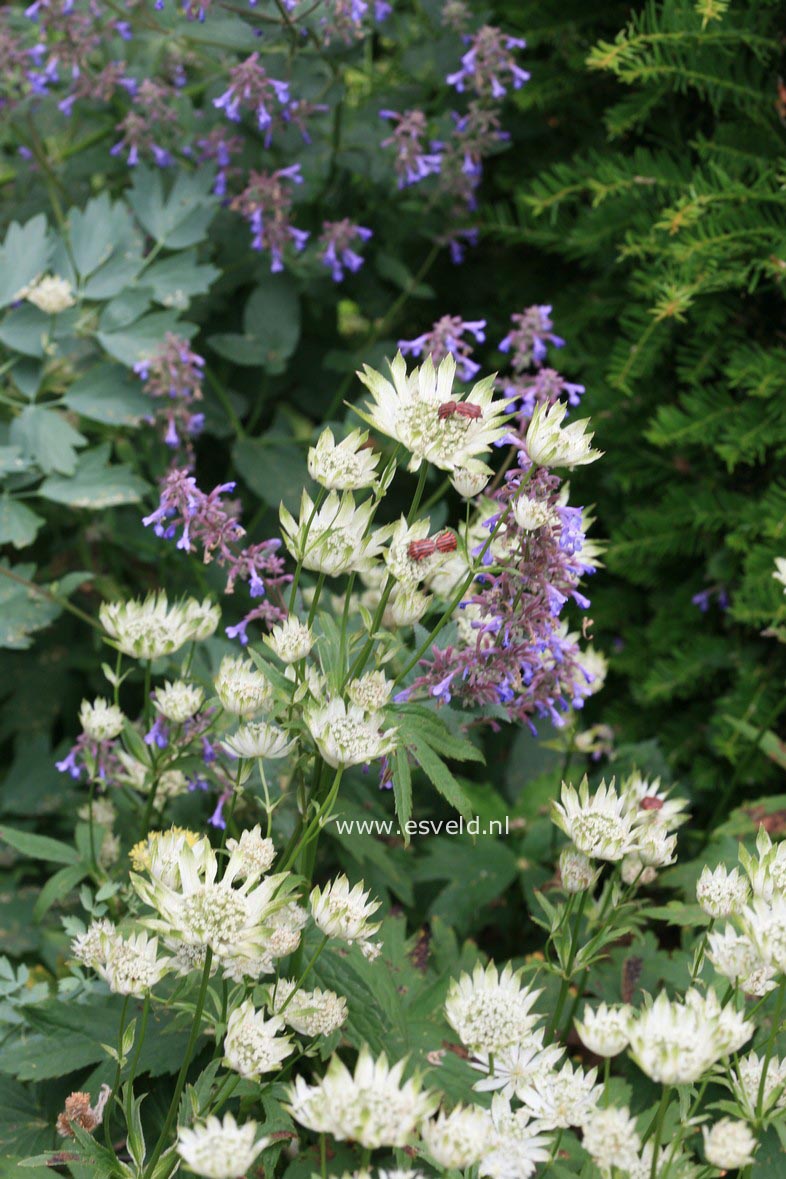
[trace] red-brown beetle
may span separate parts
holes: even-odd
[[[434,554],[437,550],[437,545],[435,540],[426,538],[428,539],[415,540],[410,542],[407,547],[408,556],[415,561],[420,561]]]
[[[438,418],[441,420],[445,420],[454,415],[458,409],[458,403],[454,400],[449,400],[439,406],[438,411]]]
[[[656,811],[662,809],[665,801],[653,796],[645,796],[640,802],[640,809],[647,811]]]
[[[456,405],[456,413],[460,416],[472,420],[476,420],[482,417],[482,410],[481,406],[467,402],[463,402]]]
[[[436,537],[434,542],[437,551],[443,553],[454,552],[457,548],[457,540],[454,534],[450,531],[446,531],[441,533]]]

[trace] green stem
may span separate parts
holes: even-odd
[[[304,982],[323,950],[329,939],[329,935],[324,934],[322,939],[317,949],[308,962],[291,993],[276,1012],[279,1016],[284,1011],[295,995],[302,987]]]
[[[135,1079],[147,1026],[150,1007],[150,992],[148,991],[145,995],[140,1027],[136,1039],[135,1049],[130,1068],[128,1080],[129,1102],[133,1100],[133,1084]]]
[[[118,1059],[111,1091],[105,1108],[104,1123],[104,1133],[107,1146],[111,1147],[111,1141],[110,1126],[114,1099],[119,1087],[122,1068],[123,1042],[130,998],[127,994],[122,1005],[118,1039]]]
[[[780,1029],[786,992],[786,979],[781,980],[776,1008],[762,1066],[761,1076],[758,1089],[756,1105],[756,1115],[757,1121],[761,1121],[768,1068],[774,1052],[775,1041]]]
[[[164,1149],[166,1141],[170,1133],[178,1111],[180,1100],[196,1042],[199,1036],[201,1020],[205,1002],[212,961],[212,949],[208,946],[190,1035],[164,1125],[149,1162],[143,1173],[142,1179],[149,1179]]]
[[[70,613],[96,630],[103,634],[103,628],[98,621],[56,593],[21,576],[4,565],[0,564],[0,574],[26,588],[30,593],[44,598]]]
[[[572,970],[579,947],[579,936],[581,922],[588,894],[588,889],[581,894],[574,921],[570,947],[551,1028],[551,1038],[556,1038],[559,1032],[560,1020],[569,990]]]

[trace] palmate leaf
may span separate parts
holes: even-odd
[[[406,823],[412,818],[412,789],[410,768],[407,759],[410,755],[426,775],[440,795],[467,819],[471,818],[473,809],[470,798],[447,766],[444,756],[462,760],[484,761],[482,754],[466,739],[451,732],[439,714],[421,705],[403,705],[395,710],[398,729],[398,747],[392,761],[393,787],[397,815],[406,839]]]

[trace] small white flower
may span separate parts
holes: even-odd
[[[715,1167],[725,1170],[738,1170],[753,1163],[757,1142],[757,1138],[746,1123],[728,1118],[722,1118],[712,1126],[702,1128],[705,1155],[708,1163]]]
[[[367,445],[368,431],[354,430],[339,443],[335,443],[334,434],[326,427],[320,435],[315,447],[311,447],[308,452],[308,471],[312,478],[322,486],[331,490],[356,490],[371,486],[376,479],[376,469],[381,456]]]
[[[336,1055],[332,1057],[324,1077],[313,1085],[308,1085],[302,1076],[297,1076],[289,1091],[289,1112],[297,1122],[316,1133],[329,1132],[337,1139],[355,1141],[365,1148],[374,1149],[382,1146],[403,1147],[407,1145],[417,1126],[434,1111],[439,1101],[438,1095],[424,1090],[418,1075],[403,1082],[404,1060],[390,1066],[384,1054],[375,1060],[365,1046],[361,1049],[353,1075]]]
[[[494,400],[494,376],[476,383],[464,400],[456,399],[452,389],[456,368],[455,359],[449,353],[435,369],[430,355],[420,367],[407,374],[405,361],[400,351],[390,365],[392,383],[367,365],[358,376],[373,397],[361,415],[373,428],[402,443],[412,454],[408,469],[414,471],[425,461],[449,472],[459,471],[490,476],[490,470],[479,458],[506,435],[507,403],[501,399]],[[448,407],[471,406],[471,410],[456,410]]]
[[[546,467],[566,467],[570,469],[593,462],[602,456],[602,452],[591,449],[593,434],[587,432],[589,419],[578,420],[561,429],[561,424],[568,411],[567,403],[557,402],[549,405],[543,402],[537,405],[528,426],[525,443],[528,455],[536,465]]]
[[[451,981],[445,1002],[445,1013],[448,1021],[464,1044],[473,1051],[495,1053],[527,1040],[533,1028],[541,1017],[531,1010],[540,992],[522,986],[520,972],[514,972],[508,963],[500,972],[491,961],[486,968],[477,963],[471,975],[462,974],[459,979]]]
[[[421,619],[429,607],[432,597],[412,587],[400,586],[395,587],[389,601],[383,620],[386,627],[393,628],[412,626]]]
[[[595,1107],[583,1128],[583,1146],[603,1172],[610,1172],[614,1166],[625,1172],[635,1165],[641,1145],[635,1122],[628,1108],[610,1106],[603,1108]]]
[[[745,933],[750,940],[760,960],[771,966],[779,973],[786,973],[786,897],[779,893],[774,895],[770,903],[761,897],[755,897],[751,905],[745,908],[741,915],[741,919]]]
[[[765,827],[760,825],[756,842],[757,855],[755,859],[744,847],[740,847],[739,858],[749,879],[754,896],[770,902],[776,894],[786,894],[786,841],[774,845]]]
[[[738,1060],[734,1087],[738,1094],[748,1117],[752,1120],[756,1117],[764,1062],[755,1052],[751,1052]],[[769,1059],[762,1095],[762,1114],[773,1108],[783,1109],[786,1105],[786,1061],[775,1057]]]
[[[461,497],[468,499],[473,498],[482,492],[487,485],[491,476],[487,471],[482,469],[475,471],[462,468],[453,470],[451,477],[452,486]]]
[[[753,1033],[754,1026],[732,1007],[722,1008],[713,991],[703,995],[695,989],[688,989],[683,1001],[670,1001],[664,991],[654,1001],[632,1016],[630,1026],[630,1054],[642,1070],[652,1079],[663,1084],[679,1084],[697,1082],[721,1057],[739,1049]]]
[[[304,719],[323,758],[331,767],[348,766],[372,762],[390,753],[395,748],[396,728],[383,730],[383,715],[376,713],[367,713],[356,704],[347,705],[344,700],[336,699],[325,706],[311,705],[304,710]]]
[[[222,660],[215,684],[216,691],[224,708],[235,715],[246,716],[257,712],[269,705],[272,695],[269,683],[265,676],[253,666],[250,660],[245,660],[241,657],[225,656]]]
[[[256,723],[252,722],[244,725],[233,734],[223,739],[222,744],[224,749],[239,758],[258,758],[274,760],[286,757],[294,747],[295,742],[287,740],[286,732],[274,725],[266,722]]]
[[[251,999],[247,999],[232,1011],[229,1016],[224,1044],[226,1065],[247,1079],[257,1079],[261,1074],[278,1070],[282,1061],[294,1051],[293,1041],[287,1036],[279,1034],[284,1027],[284,1020],[278,1016],[266,1018],[263,1011],[255,1011]]]
[[[596,1009],[585,1008],[583,1021],[575,1020],[576,1029],[582,1042],[593,1055],[605,1058],[616,1056],[627,1047],[629,1040],[629,1028],[633,1010],[627,1005],[616,1007],[601,1003]]]
[[[748,936],[737,932],[728,924],[722,931],[715,930],[709,933],[707,956],[718,973],[740,987],[743,993],[761,997],[773,989],[775,985],[774,980],[776,972],[772,965],[761,957],[756,947]]]
[[[166,681],[164,687],[158,687],[154,694],[154,704],[157,711],[167,719],[175,723],[183,723],[195,715],[201,706],[204,698],[204,692],[198,685],[190,684],[182,680],[172,682]]]
[[[198,1125],[192,1128],[178,1127],[178,1153],[189,1169],[205,1179],[237,1179],[246,1174],[259,1154],[272,1140],[268,1137],[257,1137],[257,1124],[252,1121],[239,1126],[230,1112],[220,1120],[214,1116],[209,1117],[204,1125]]]
[[[532,499],[525,493],[517,497],[513,504],[513,515],[518,526],[523,530],[529,532],[536,531],[545,526],[553,526],[559,523],[559,518],[554,508],[546,502]]]
[[[410,554],[410,546],[429,538],[430,521],[428,517],[417,520],[411,526],[403,515],[396,523],[381,531],[383,536],[388,540],[388,546],[385,551],[385,561],[389,572],[403,588],[414,588],[433,574],[445,559],[444,555],[435,549],[434,552],[417,559]]]
[[[183,604],[186,622],[190,632],[190,639],[196,642],[201,642],[212,636],[215,632],[221,617],[219,606],[208,599],[201,601],[189,597]]]
[[[478,1092],[498,1091],[501,1096],[510,1100],[535,1083],[550,1075],[560,1062],[565,1050],[559,1045],[543,1047],[544,1029],[537,1029],[528,1034],[519,1042],[492,1053],[485,1051],[477,1051],[471,1067],[488,1074],[472,1086]]]
[[[92,803],[92,816],[94,824],[108,828],[113,826],[116,816],[116,811],[112,802],[107,797],[95,797]],[[87,803],[80,807],[77,813],[79,818],[86,822],[90,821],[91,805]]]
[[[347,694],[351,701],[366,712],[374,713],[383,708],[387,703],[392,690],[392,684],[387,679],[383,671],[379,670],[365,674],[360,678],[349,681],[346,687]]]
[[[624,798],[618,796],[614,785],[607,785],[604,780],[594,794],[590,795],[586,774],[580,784],[578,792],[570,785],[562,783],[561,803],[552,802],[552,821],[565,832],[579,850],[592,858],[611,861],[621,860],[625,854],[635,848],[638,817],[628,807]]]
[[[231,854],[234,872],[236,876],[254,877],[258,878],[267,872],[275,859],[275,849],[272,839],[262,837],[260,825],[256,824],[253,828],[243,830],[239,839],[229,838],[226,845]]]
[[[659,824],[644,822],[638,828],[635,853],[645,867],[658,868],[664,867],[675,862],[676,854],[677,836],[669,833],[664,827]]]
[[[728,917],[741,911],[749,895],[750,889],[747,881],[740,876],[736,867],[730,873],[724,864],[720,864],[713,870],[705,866],[698,880],[696,891],[698,903],[706,914],[715,919]]]
[[[102,959],[93,965],[114,993],[143,997],[167,973],[171,960],[167,957],[157,958],[158,943],[156,938],[149,938],[146,932],[133,934],[126,938],[115,931],[101,935]]]
[[[322,932],[329,937],[334,937],[351,944],[357,941],[365,956],[375,957],[379,950],[378,945],[370,941],[380,928],[381,923],[369,920],[380,907],[380,902],[369,899],[371,893],[365,892],[362,880],[352,888],[346,876],[341,875],[322,888],[316,885],[310,894],[310,903],[313,919]]]
[[[602,1086],[596,1084],[597,1068],[586,1073],[578,1066],[574,1067],[570,1062],[565,1062],[559,1072],[550,1072],[537,1079],[531,1084],[517,1091],[517,1095],[533,1117],[537,1119],[545,1130],[583,1125],[591,1115],[603,1092]]]
[[[669,829],[677,827],[686,822],[689,816],[685,813],[689,801],[682,797],[670,795],[668,791],[662,788],[660,778],[650,780],[634,772],[621,782],[619,793],[631,811],[637,812],[639,821]]]
[[[421,1135],[428,1152],[440,1167],[447,1169],[465,1170],[482,1160],[492,1129],[488,1115],[484,1110],[470,1106],[457,1105],[449,1114],[441,1109],[433,1120],[425,1121],[421,1127]]]
[[[285,664],[295,663],[309,655],[313,646],[314,637],[309,627],[302,623],[294,615],[290,615],[280,623],[273,628],[269,635],[265,636],[264,640]]]
[[[220,619],[220,610],[207,599],[201,603],[191,598],[170,607],[165,592],[150,595],[142,601],[115,602],[103,603],[99,610],[99,618],[104,629],[121,652],[138,659],[154,660],[176,652],[188,641],[202,639],[213,633]]]
[[[17,298],[24,298],[47,314],[54,315],[62,312],[75,305],[76,301],[71,285],[66,279],[55,275],[47,275],[38,279],[24,288],[18,294]]]
[[[77,935],[73,938],[70,948],[72,957],[77,961],[92,968],[105,958],[110,943],[117,935],[116,927],[106,918],[101,918],[93,921],[84,932]]]
[[[105,698],[98,697],[92,703],[83,699],[80,710],[80,721],[83,730],[87,736],[96,741],[103,741],[112,739],[118,736],[123,729],[125,718],[121,709],[114,705],[109,704]]]
[[[491,1113],[492,1135],[479,1167],[479,1175],[493,1179],[530,1179],[539,1163],[547,1160],[550,1155],[550,1138],[542,1133],[539,1123],[531,1120],[529,1113],[524,1107],[513,1111],[508,1100],[497,1094],[492,1100]]]
[[[338,493],[332,490],[317,511],[307,491],[302,491],[299,520],[295,519],[282,503],[280,510],[280,517],[285,544],[293,557],[310,570],[336,576],[352,571],[362,572],[372,568],[381,543],[376,534],[368,532],[375,505],[371,497],[357,507],[352,492]]]
[[[645,886],[654,882],[657,877],[657,869],[651,865],[645,865],[638,853],[634,852],[623,857],[620,866],[620,873],[623,883],[629,886]]]
[[[574,846],[568,846],[562,849],[559,859],[559,870],[562,887],[568,893],[578,893],[593,888],[599,878],[602,869],[596,866],[584,852],[578,851]]]
[[[295,990],[296,985],[294,981],[280,978],[270,993],[270,1009],[275,1014],[280,1013],[284,1022],[300,1034],[308,1036],[329,1035],[343,1024],[347,1017],[347,1003],[345,998],[332,991],[317,988],[311,991]]]

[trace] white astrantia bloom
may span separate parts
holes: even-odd
[[[91,922],[85,931],[76,935],[71,941],[70,950],[72,958],[85,965],[95,968],[97,963],[104,960],[108,951],[108,947],[112,940],[119,936],[115,926],[107,918],[101,918]]]
[[[72,287],[68,280],[56,275],[46,275],[37,279],[18,292],[17,299],[25,299],[45,313],[51,315],[58,314],[74,306],[76,301]]]
[[[561,803],[552,802],[552,821],[570,838],[577,848],[591,858],[612,861],[621,860],[626,853],[635,849],[639,816],[628,807],[624,798],[619,796],[613,784],[607,785],[603,780],[595,793],[590,795],[588,780],[585,774],[577,792],[573,786],[562,783]]]
[[[472,475],[491,474],[490,469],[480,458],[506,435],[507,402],[494,396],[494,375],[490,376],[475,384],[465,398],[457,397],[453,389],[457,362],[451,354],[446,355],[436,369],[430,356],[408,374],[405,360],[399,351],[390,365],[391,381],[366,365],[358,377],[373,396],[360,415],[373,428],[401,443],[412,454],[407,469],[415,472],[424,460],[447,472],[461,471],[463,480]]]
[[[310,895],[311,913],[316,924],[324,934],[352,944],[357,942],[365,957],[372,958],[378,956],[381,946],[371,940],[381,927],[381,922],[372,921],[373,914],[380,908],[380,901],[370,900],[370,893],[365,891],[362,881],[351,888],[347,876],[341,875],[323,887],[315,886]]]
[[[185,977],[196,971],[201,973],[204,968],[207,950],[205,946],[193,945],[165,938],[163,942],[171,954],[172,969],[181,977]],[[216,973],[219,964],[217,960],[212,960],[209,973],[211,977]]]
[[[448,1114],[441,1108],[435,1118],[423,1122],[419,1130],[429,1156],[441,1167],[447,1169],[464,1170],[482,1161],[492,1129],[487,1111],[478,1107],[458,1105]]]
[[[387,704],[392,690],[392,684],[380,669],[366,674],[359,678],[350,680],[346,686],[347,694],[352,702],[365,711],[372,713],[377,712]]]
[[[624,1173],[636,1165],[641,1147],[641,1141],[636,1129],[636,1124],[627,1107],[595,1107],[583,1127],[583,1145],[603,1173],[610,1173],[614,1166]]]
[[[533,1083],[517,1091],[517,1095],[533,1117],[538,1120],[545,1130],[561,1129],[582,1125],[589,1117],[602,1096],[603,1086],[596,1084],[597,1072],[596,1067],[586,1072],[566,1061],[558,1072],[550,1072],[537,1078]]]
[[[269,706],[272,696],[270,684],[264,674],[255,668],[252,662],[241,657],[225,656],[222,660],[215,683],[216,691],[223,707],[229,712],[235,715],[245,716],[253,714]]]
[[[251,1121],[239,1126],[230,1112],[221,1120],[211,1115],[204,1124],[190,1128],[179,1126],[177,1151],[188,1169],[205,1179],[239,1179],[247,1173],[261,1151],[270,1143],[271,1138],[257,1135],[257,1124]]]
[[[158,957],[158,941],[156,937],[150,938],[145,931],[124,937],[116,930],[101,936],[102,958],[95,963],[95,968],[113,992],[143,998],[169,970],[171,962],[168,956]]]
[[[213,633],[220,619],[220,609],[208,599],[201,603],[192,598],[170,606],[164,591],[148,595],[143,601],[104,602],[99,609],[99,618],[104,629],[117,649],[134,658],[149,660],[157,659],[176,652],[188,641],[199,641]]]
[[[238,864],[236,875],[238,879],[245,875],[259,877],[265,874],[272,865],[275,858],[275,848],[272,840],[262,836],[260,824],[256,824],[253,828],[242,830],[239,839],[228,838],[226,846]]]
[[[705,1157],[708,1163],[723,1170],[739,1170],[753,1163],[758,1140],[746,1122],[723,1117],[710,1127],[702,1127]]]
[[[134,872],[147,872],[153,879],[160,880],[169,887],[176,888],[180,886],[180,854],[183,846],[188,845],[197,864],[201,867],[212,854],[212,849],[208,838],[190,830],[174,826],[166,831],[150,831],[146,838],[133,846],[129,854]]]
[[[630,1022],[633,1012],[629,1005],[613,1006],[602,1003],[596,1008],[585,1007],[582,1020],[575,1020],[575,1027],[581,1041],[590,1052],[603,1058],[609,1058],[617,1055],[628,1046]]]
[[[307,460],[309,474],[319,484],[329,490],[357,490],[372,486],[376,478],[376,471],[381,455],[368,445],[368,431],[354,430],[337,444],[330,428],[325,428],[320,435],[315,446],[309,448]]]
[[[765,827],[760,825],[756,841],[756,857],[752,856],[743,845],[739,849],[739,859],[749,879],[754,896],[769,902],[777,894],[786,895],[786,842],[773,843]]]
[[[565,467],[570,469],[591,463],[602,457],[603,452],[592,449],[591,444],[594,435],[587,432],[589,418],[572,422],[563,428],[562,423],[568,411],[568,404],[557,401],[550,405],[544,402],[539,403],[535,408],[526,433],[525,444],[526,451],[533,463],[542,467]]]
[[[334,768],[372,762],[392,752],[395,747],[397,730],[393,727],[383,731],[384,718],[382,714],[365,712],[360,706],[340,699],[335,699],[323,707],[312,703],[304,709],[305,722],[324,760]]]
[[[485,968],[480,964],[476,965],[471,975],[463,974],[457,979],[451,980],[445,1002],[445,1013],[448,1021],[466,1047],[475,1052],[486,1052],[495,1054],[504,1049],[527,1041],[541,1016],[531,1010],[541,992],[521,985],[521,971],[514,971],[508,963],[500,972],[492,961]]]
[[[182,680],[177,680],[173,682],[166,681],[164,686],[155,689],[153,702],[156,709],[162,716],[174,723],[183,723],[195,715],[201,707],[204,697],[203,689],[199,686]]]
[[[293,615],[288,615],[282,622],[273,627],[269,635],[264,636],[263,640],[285,664],[295,663],[308,656],[312,649],[314,642],[314,637],[309,627]]]
[[[738,933],[730,924],[722,930],[713,930],[708,935],[707,957],[717,972],[739,987],[743,993],[760,997],[774,989],[776,972],[773,966],[760,956],[758,949],[747,935]]]
[[[225,1064],[242,1077],[248,1079],[256,1079],[263,1074],[278,1070],[283,1060],[294,1051],[294,1043],[288,1035],[282,1033],[286,1022],[279,1016],[266,1017],[264,1011],[255,1011],[252,1000],[247,999],[232,1010],[228,1018],[227,1031],[224,1041]]]
[[[277,726],[266,722],[251,722],[244,725],[234,733],[224,738],[222,744],[224,750],[239,758],[260,758],[270,760],[285,758],[295,746],[295,740],[288,740],[285,732]]]
[[[81,704],[79,718],[84,733],[90,738],[97,741],[103,741],[112,739],[118,736],[122,730],[125,722],[125,717],[121,709],[115,705],[111,704],[104,698],[98,697],[92,703],[84,699]]]
[[[332,991],[317,988],[311,991],[296,990],[296,982],[288,979],[279,979],[269,992],[269,1006],[272,1013],[280,1014],[285,1023],[298,1033],[306,1036],[329,1035],[343,1025],[347,1017],[347,1000]]]
[[[710,991],[705,995],[691,987],[682,1001],[670,1001],[664,991],[655,1000],[633,1014],[630,1024],[630,1056],[651,1079],[664,1084],[696,1083],[722,1057],[738,1050],[753,1035],[754,1025],[730,1005],[723,1009],[714,992]]]
[[[761,1083],[765,1059],[750,1051],[746,1056],[739,1058],[736,1064],[736,1073],[732,1079],[732,1085],[748,1118],[752,1121],[756,1119],[760,1090],[762,1094],[762,1113],[766,1113],[774,1108],[782,1109],[786,1107],[786,1059],[771,1058],[768,1063],[763,1089]]]
[[[412,626],[421,619],[428,609],[432,601],[432,597],[412,587],[398,585],[394,588],[383,616],[383,624],[390,629],[395,629],[401,627]]]
[[[533,499],[524,492],[513,501],[513,515],[518,526],[524,531],[533,532],[538,530],[545,526],[553,527],[559,525],[560,521],[555,508],[546,502]]]
[[[483,469],[475,471],[464,468],[456,468],[451,475],[451,482],[454,489],[462,498],[469,499],[473,498],[483,491],[491,478],[491,474]]]
[[[403,587],[415,588],[434,573],[445,559],[445,555],[435,549],[434,552],[417,559],[410,554],[410,546],[428,538],[431,526],[429,517],[419,519],[410,525],[403,515],[396,523],[380,530],[388,543],[384,552],[384,556],[388,571]]]
[[[786,896],[777,892],[769,902],[758,895],[743,911],[740,918],[745,933],[752,944],[760,960],[770,966],[779,973],[786,973]]]
[[[224,974],[234,982],[254,981],[277,970],[277,959],[293,954],[300,945],[303,927],[308,919],[307,911],[295,903],[289,902],[271,913],[267,921],[267,937],[264,950],[226,954],[222,956],[221,963]]]
[[[635,854],[645,867],[661,868],[676,862],[677,835],[669,833],[664,827],[644,821],[639,827],[637,833]]]
[[[380,549],[381,541],[377,534],[368,531],[375,508],[373,497],[356,506],[352,492],[339,493],[331,491],[318,510],[305,489],[302,493],[299,517],[297,521],[282,502],[279,513],[285,544],[291,555],[307,569],[332,576],[337,576],[351,571],[362,572],[372,568]]]
[[[748,881],[740,875],[738,869],[734,868],[729,872],[725,864],[720,864],[713,870],[705,866],[697,882],[696,891],[697,900],[702,909],[713,919],[726,918],[741,911],[747,901],[750,891]]]
[[[334,1055],[323,1078],[310,1086],[300,1074],[289,1090],[288,1112],[300,1124],[317,1133],[328,1132],[337,1139],[353,1141],[368,1149],[375,1149],[382,1146],[401,1147],[408,1145],[418,1125],[433,1113],[439,1102],[439,1095],[423,1089],[420,1077],[416,1075],[405,1081],[403,1077],[405,1062],[401,1060],[391,1067],[384,1054],[375,1060],[365,1045],[361,1050],[353,1073]]]
[[[537,1121],[533,1121],[526,1109],[520,1108],[514,1111],[507,1099],[498,1094],[492,1100],[490,1115],[491,1123],[491,1136],[478,1170],[479,1175],[491,1179],[530,1179],[539,1163],[547,1160],[550,1156],[551,1137],[542,1133],[543,1129]]]
[[[559,859],[559,870],[561,885],[565,892],[570,893],[583,892],[593,888],[600,876],[602,868],[595,865],[585,853],[577,850],[574,846],[568,846],[562,849]]]
[[[536,1029],[525,1039],[493,1053],[477,1051],[471,1067],[488,1074],[472,1086],[477,1092],[491,1092],[498,1091],[501,1096],[509,1100],[518,1095],[528,1087],[552,1073],[564,1056],[564,1049],[558,1044],[543,1047],[544,1029]]]
[[[638,853],[631,853],[624,856],[620,864],[620,875],[624,885],[641,887],[651,884],[657,877],[657,869],[651,865],[645,865]]]
[[[689,816],[686,812],[688,800],[683,797],[671,795],[667,789],[662,788],[660,778],[648,779],[635,772],[620,782],[619,793],[631,810],[638,812],[638,817],[642,822],[670,829],[680,826],[688,820]]]
[[[156,777],[149,766],[137,760],[120,747],[114,750],[120,764],[116,772],[117,782],[126,784],[143,793],[148,793]],[[171,769],[157,775],[157,792],[156,797],[159,802],[175,797],[188,791],[188,780],[181,770]]]
[[[784,588],[784,594],[786,594],[786,558],[782,557],[777,557],[775,560],[775,570],[772,575]]]
[[[286,903],[296,881],[289,873],[268,876],[261,880],[259,871],[251,871],[240,848],[235,848],[227,861],[223,877],[218,881],[218,859],[211,847],[197,856],[185,841],[179,850],[178,863],[179,884],[173,888],[162,880],[131,873],[131,883],[141,899],[158,913],[157,918],[147,918],[145,924],[169,937],[191,944],[209,946],[217,957],[257,956],[267,953],[273,915]],[[234,887],[236,879],[243,881],[239,887]]]

